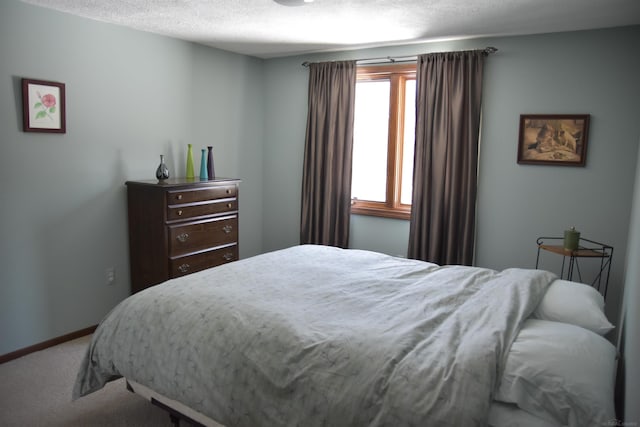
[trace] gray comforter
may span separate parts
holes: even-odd
[[[74,399],[97,390],[121,375],[182,403],[228,426],[469,426],[486,424],[492,397],[509,349],[523,320],[533,311],[555,275],[537,270],[511,269],[502,271],[460,266],[443,266],[364,251],[309,245],[303,245],[242,260],[173,280],[135,294],[118,305],[100,324],[88,349],[73,391]]]

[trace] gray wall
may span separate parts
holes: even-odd
[[[536,236],[557,236],[570,226],[574,226],[587,238],[612,245],[614,249],[613,266],[607,303],[607,311],[611,319],[617,324],[624,269],[633,185],[638,149],[638,127],[640,86],[636,72],[640,65],[640,56],[629,53],[640,51],[640,27],[616,30],[568,33],[560,35],[506,39],[495,42],[502,51],[489,60],[486,86],[479,194],[477,264],[495,268],[512,266],[533,267],[535,262],[534,244]],[[586,168],[525,166],[519,166],[514,162],[517,114],[537,112],[570,113],[590,113],[591,119]],[[559,256],[551,255],[542,259],[544,267],[559,271]],[[594,266],[585,261],[582,267]]]
[[[3,200],[0,213],[0,355],[99,323],[108,310],[129,294],[129,277],[125,180],[153,179],[162,152],[173,175],[184,176],[188,142],[198,149],[213,144],[217,174],[242,178],[240,194],[240,249],[242,258],[262,251],[262,143],[264,103],[261,60],[87,20],[10,0],[0,2],[0,136],[1,140],[0,173]],[[20,78],[24,77],[65,82],[67,102],[67,134],[22,133]],[[116,285],[105,285],[105,268],[116,268]],[[198,165],[200,152],[195,152]]]
[[[625,279],[625,300],[624,341],[624,363],[626,372],[625,383],[625,419],[629,422],[640,423],[640,408],[637,404],[640,400],[640,366],[638,362],[640,358],[640,310],[637,309],[640,305],[640,266],[638,262],[640,258],[640,154],[639,152],[634,192],[631,227],[629,233],[629,244],[627,262],[627,271]]]

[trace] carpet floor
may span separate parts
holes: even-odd
[[[72,402],[71,395],[77,371],[90,339],[89,335],[11,361],[0,365],[0,426],[5,427],[77,427],[110,426],[144,427],[148,426],[159,427],[172,425],[168,414],[139,396],[126,390],[125,381],[121,379],[110,383],[99,391]]]

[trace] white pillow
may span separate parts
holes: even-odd
[[[563,280],[555,280],[548,288],[543,298],[532,315],[533,318],[568,323],[583,327],[603,336],[615,327],[607,319],[604,313],[604,297],[594,288],[585,284]]]
[[[505,369],[495,399],[507,403],[515,403],[520,408],[539,417],[564,426],[588,426],[603,425],[607,422],[615,419],[614,400],[615,368],[616,351],[613,345],[602,337],[588,330],[571,324],[533,319],[527,319],[508,353]]]

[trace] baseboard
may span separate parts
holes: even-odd
[[[37,351],[43,350],[50,347],[88,335],[94,332],[98,325],[94,325],[89,327],[61,336],[21,349],[15,351],[4,355],[0,355],[0,364],[2,364]]]

